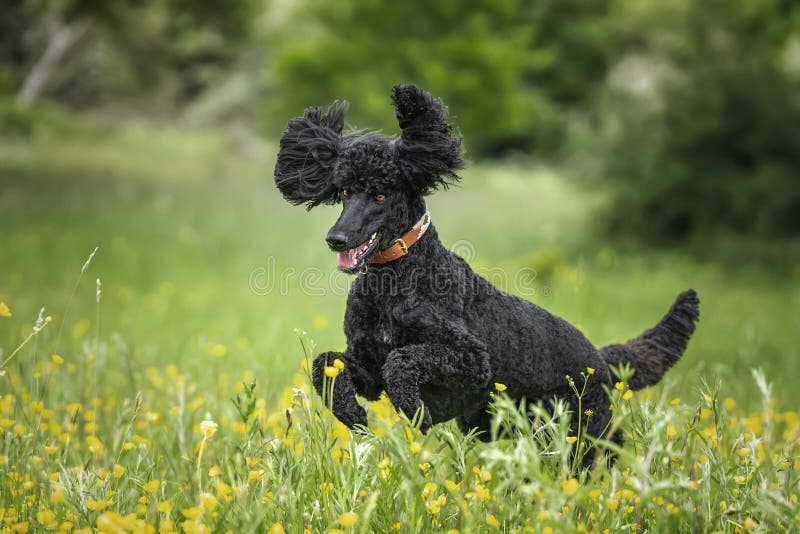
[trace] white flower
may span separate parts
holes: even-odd
[[[218,424],[212,420],[208,419],[200,422],[200,431],[204,439],[208,439],[216,432],[218,428]]]

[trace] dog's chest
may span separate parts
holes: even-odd
[[[368,343],[371,347],[371,351],[376,359],[383,360],[394,349],[414,342],[413,329],[405,328],[403,324],[403,315],[408,308],[408,301],[400,294],[374,291],[374,286],[382,280],[374,281],[359,277],[358,286],[354,286],[354,290],[351,294],[348,304],[346,329],[350,329],[353,334],[369,339]],[[367,281],[376,282],[370,285]]]
[[[373,334],[376,343],[382,346],[386,352],[390,351],[396,344],[399,336],[395,325],[390,313],[387,313],[387,310],[381,310],[378,315],[378,319],[375,331]]]

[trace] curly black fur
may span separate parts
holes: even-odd
[[[396,108],[396,114],[402,133],[395,146],[402,169],[419,195],[427,195],[439,186],[446,188],[453,181],[460,180],[455,171],[465,165],[462,155],[461,139],[452,137],[452,127],[448,122],[448,110],[439,99],[435,99],[428,93],[412,85],[399,85],[394,88],[392,100]]]
[[[587,432],[600,437],[610,418],[609,400],[602,386],[614,386],[610,365],[631,364],[636,371],[630,387],[637,388],[656,383],[683,352],[697,322],[699,301],[693,290],[682,293],[668,313],[655,327],[627,343],[598,349],[575,327],[526,300],[502,291],[471,270],[466,261],[443,246],[433,225],[404,257],[389,263],[371,265],[355,279],[348,298],[344,326],[347,342],[346,352],[324,352],[313,362],[313,383],[321,392],[325,367],[339,357],[346,365],[335,382],[332,410],[348,426],[367,425],[366,411],[356,400],[356,394],[375,401],[385,390],[395,407],[411,418],[423,406],[422,428],[455,418],[464,431],[478,427],[488,438],[490,393],[496,381],[507,385],[507,395],[533,402],[561,398],[575,402],[565,376],[579,377],[589,367],[596,369],[589,379],[582,407],[593,411]],[[396,86],[392,97],[403,134],[394,139],[376,134],[340,135],[338,107],[331,120],[311,112],[290,122],[282,143],[275,174],[279,188],[289,201],[313,205],[334,200],[343,201],[342,214],[327,236],[330,247],[341,252],[367,246],[357,265],[341,267],[347,272],[361,271],[372,255],[406,232],[426,212],[422,195],[448,184],[463,165],[460,139],[453,138],[443,103],[414,86]]]
[[[321,203],[334,203],[338,197],[338,191],[330,181],[334,166],[338,160],[345,113],[348,107],[347,103],[334,102],[324,115],[319,107],[305,110],[304,116],[290,121],[280,143],[280,149],[275,170],[276,185],[286,199],[294,204],[306,203],[309,209]]]

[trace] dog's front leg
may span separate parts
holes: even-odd
[[[344,367],[335,378],[333,384],[333,392],[331,401],[331,408],[335,416],[343,423],[352,429],[357,425],[367,425],[366,411],[358,403],[355,396],[357,392],[356,385],[359,381],[359,370],[352,361],[348,361],[343,353],[337,352],[327,352],[320,354],[312,363],[312,379],[315,389],[324,399],[323,390],[325,379],[324,371],[326,366],[334,366],[334,360],[339,359],[345,363]]]
[[[469,401],[465,396],[480,395],[489,380],[488,362],[481,364],[476,364],[481,358],[471,357],[448,345],[432,343],[426,344],[410,345],[393,350],[389,355],[382,369],[382,374],[387,393],[396,409],[412,419],[421,407],[423,410],[420,428],[424,433],[435,423],[449,419],[461,413],[463,405]],[[426,385],[431,386],[441,393],[435,397],[435,405],[423,405],[420,388]]]

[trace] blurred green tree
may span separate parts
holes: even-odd
[[[153,92],[167,93],[176,100],[189,99],[212,81],[213,74],[237,59],[236,45],[244,43],[249,35],[255,16],[263,6],[261,0],[232,0],[224,3],[211,0],[124,0],[111,2],[102,0],[8,0],[4,10],[0,44],[3,66],[0,76],[0,90],[15,91],[18,101],[30,103],[45,95],[75,106],[94,106],[103,102],[138,95],[152,96]]]
[[[603,0],[464,0],[385,2],[377,0],[306,0],[297,4],[292,24],[277,41],[271,69],[273,92],[266,106],[269,134],[279,135],[289,114],[298,115],[306,106],[327,104],[336,99],[347,99],[353,102],[349,119],[354,125],[396,130],[388,98],[392,84],[416,83],[444,100],[465,136],[469,154],[493,157],[512,150],[551,153],[561,146],[566,130],[565,115],[576,106],[580,106],[604,78],[615,47],[608,18],[611,4]]]
[[[607,136],[608,144],[600,144],[604,163],[600,177],[621,187],[609,213],[612,231],[661,241],[687,238],[693,234],[720,231],[757,235],[798,236],[800,232],[800,136],[797,129],[800,124],[800,4],[789,0],[750,1],[746,0],[707,0],[673,5],[655,28],[642,24],[642,20],[630,21],[628,29],[640,35],[638,55],[644,54],[648,66],[658,65],[654,94],[639,95],[619,91],[606,101],[604,128],[599,137]]]

